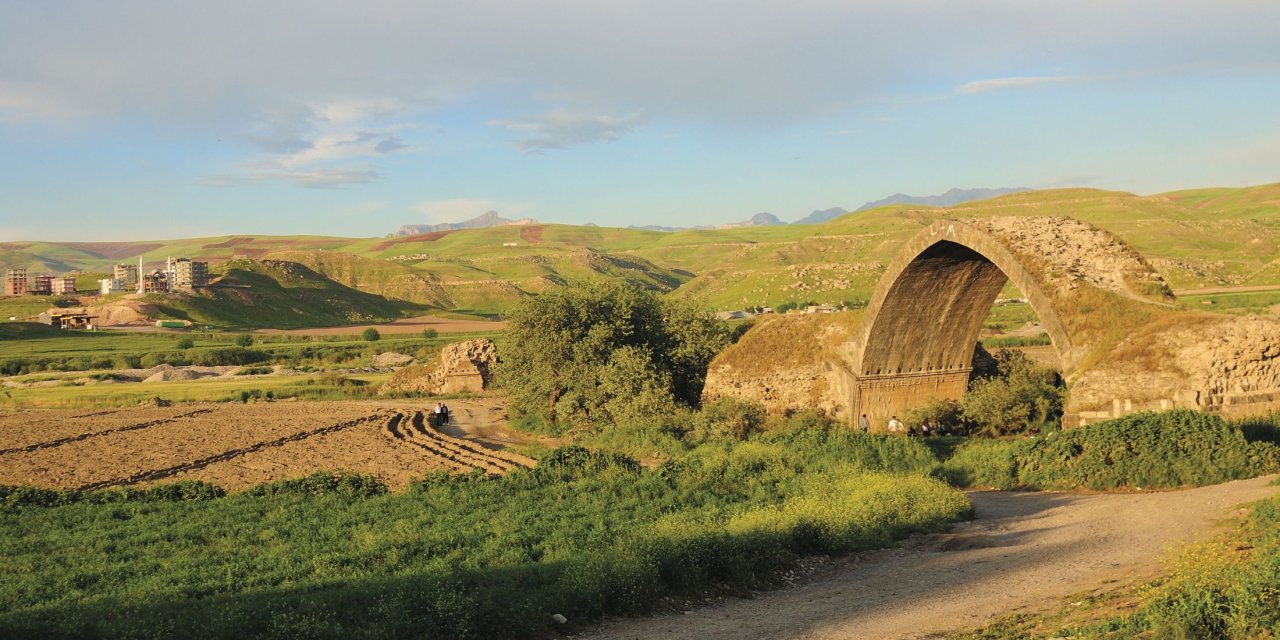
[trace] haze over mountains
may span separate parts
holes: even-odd
[[[472,219],[456,223],[422,224],[413,224],[403,225],[390,235],[397,237],[410,236],[442,231],[451,231],[463,229],[488,228],[497,226],[520,225],[531,225],[538,224],[537,220],[528,217],[516,220],[507,219],[500,216],[496,211],[491,210]]]
[[[922,196],[912,196],[900,193],[863,205],[852,211],[857,212],[894,204],[911,204],[944,207],[1031,190],[1024,187],[991,189],[985,188],[965,189],[953,188],[940,195]],[[423,224],[404,224],[390,236],[401,237],[437,232],[494,227],[512,225],[537,225],[539,221],[528,217],[516,220],[501,217],[497,212],[492,210],[472,219],[455,223]],[[702,225],[687,227],[680,227],[656,225],[630,225],[627,229],[670,232],[685,230],[706,230],[785,225],[775,214],[761,211],[747,220],[716,225]],[[813,211],[808,215],[789,224],[817,224],[833,220],[851,211],[840,207],[827,209]]]

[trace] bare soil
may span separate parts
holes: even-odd
[[[348,325],[333,327],[283,330],[279,329],[258,329],[252,333],[265,334],[326,336],[333,335],[352,335],[359,334],[368,328],[374,328],[382,334],[407,334],[420,333],[429,327],[441,333],[461,333],[495,331],[500,331],[506,329],[506,321],[471,320],[443,318],[429,315],[410,317],[383,324]]]
[[[1236,506],[1278,493],[1268,477],[1201,488],[1157,493],[1101,494],[974,492],[977,519],[957,526],[950,533],[916,537],[898,548],[858,554],[835,562],[796,585],[749,599],[724,600],[705,607],[657,617],[613,621],[576,637],[598,639],[682,638],[714,640],[737,638],[773,639],[936,638],[945,633],[973,628],[1004,614],[1054,610],[1062,597],[1087,591],[1108,591],[1156,576],[1165,552],[1212,532],[1224,519],[1248,513]]]
[[[490,474],[532,464],[532,460],[501,451],[506,446],[525,444],[524,437],[507,429],[501,401],[494,398],[449,401],[454,420],[447,434],[430,427],[419,412],[425,408],[404,402],[287,402],[243,404],[206,404],[96,412],[57,410],[32,410],[0,413],[0,484],[24,484],[65,489],[89,489],[191,479],[208,481],[233,490],[260,483],[302,476],[318,470],[349,470],[372,474],[397,489],[412,479],[440,470],[466,472],[477,468]]]

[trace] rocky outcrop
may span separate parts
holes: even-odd
[[[496,345],[489,339],[474,339],[449,344],[444,347],[434,367],[416,366],[406,367],[397,372],[378,392],[382,395],[408,393],[437,394],[467,392],[480,392],[487,388],[491,380],[493,368],[497,361]]]

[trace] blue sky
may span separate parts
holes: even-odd
[[[953,187],[1088,186],[1146,194],[1182,188],[1262,184],[1280,180],[1280,5],[1270,1],[922,0],[608,3],[595,1],[103,2],[0,0],[0,239],[111,240],[252,233],[378,236],[406,223],[457,221],[494,209],[503,215],[569,223],[693,225],[736,221],[765,210],[789,221],[832,206],[851,208],[896,192],[927,196]]]

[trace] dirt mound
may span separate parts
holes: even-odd
[[[194,371],[190,369],[172,369],[158,372],[144,379],[144,383],[162,382],[195,380],[200,378],[209,377],[210,374]]]
[[[403,367],[411,364],[416,360],[411,356],[395,352],[386,352],[378,355],[373,359],[373,367],[380,368]]]
[[[401,369],[378,392],[383,395],[394,393],[422,393],[431,394],[465,392],[479,392],[488,387],[492,376],[492,368],[497,362],[496,345],[490,340],[481,338],[451,343],[442,349],[438,363],[433,368],[418,366]]]

